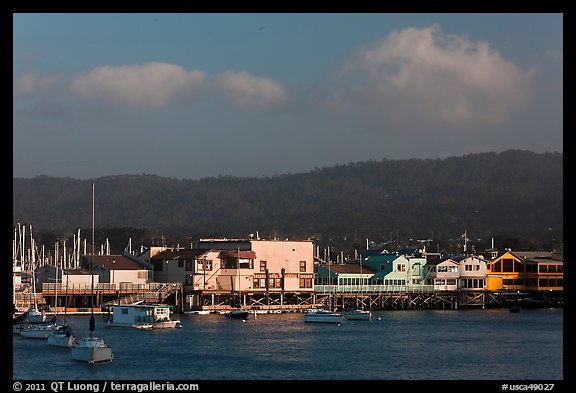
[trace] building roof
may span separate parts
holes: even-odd
[[[548,258],[551,258],[552,254],[552,252],[548,251],[518,251],[512,250],[513,254],[524,259]]]
[[[330,264],[330,270],[337,273],[342,274],[373,274],[376,272],[370,268],[365,266],[361,266],[357,264]],[[324,267],[328,267],[327,265]]]
[[[391,262],[399,258],[399,256],[394,254],[382,254],[378,255],[375,255],[370,257],[369,260],[373,261],[384,262]]]
[[[193,259],[201,255],[205,254],[210,250],[188,249],[181,249],[179,250],[165,250],[153,256],[150,260],[174,260],[189,259]]]
[[[88,263],[92,262],[102,267],[107,270],[142,270],[147,268],[143,265],[123,255],[83,255],[82,258]]]
[[[94,272],[84,269],[64,269],[64,274],[71,275],[92,275]]]
[[[455,260],[451,258],[445,258],[443,259],[437,259],[430,261],[428,261],[426,265],[430,266],[434,266],[442,263],[447,262],[458,265],[458,261]]]
[[[256,254],[252,251],[245,251],[229,250],[225,250],[220,252],[219,257],[222,258],[231,258],[250,259],[256,259]]]

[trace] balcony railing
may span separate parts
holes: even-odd
[[[316,293],[375,293],[408,292],[412,293],[425,292],[432,292],[435,290],[434,285],[315,285],[314,289]]]

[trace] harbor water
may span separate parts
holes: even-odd
[[[386,380],[538,380],[551,381],[563,379],[563,308],[549,309],[523,309],[516,314],[504,309],[465,310],[411,310],[374,312],[371,321],[344,321],[340,324],[305,323],[301,313],[263,314],[251,315],[247,320],[229,319],[220,314],[197,315],[175,314],[184,327],[180,329],[146,330],[105,326],[103,315],[96,315],[96,335],[105,339],[113,348],[113,362],[89,364],[71,360],[69,349],[49,346],[47,340],[26,338],[13,334],[13,380],[153,380]],[[78,337],[89,335],[89,316],[68,316],[68,321]]]

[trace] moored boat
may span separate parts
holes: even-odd
[[[113,360],[112,348],[101,338],[90,336],[77,340],[76,342],[71,348],[71,358],[74,360],[86,362],[91,364],[95,363],[111,361]]]
[[[112,309],[112,313],[108,316],[107,325],[111,327],[130,327],[142,329],[157,329],[182,328],[181,320],[171,319],[171,313],[170,306],[162,304],[157,304],[137,303],[139,304],[119,305],[114,305]]]
[[[349,320],[370,320],[371,318],[371,311],[368,310],[356,309],[349,312],[345,313],[345,318]]]
[[[225,314],[227,318],[240,319],[247,319],[249,316],[249,311],[243,310],[233,310],[231,311],[230,311]]]
[[[65,347],[72,347],[75,343],[75,338],[72,329],[68,326],[63,326],[62,328],[48,336],[48,344],[52,346]]]
[[[305,312],[304,317],[304,322],[319,323],[331,323],[340,324],[344,316],[340,313],[322,309],[312,309]]]
[[[210,314],[210,311],[208,310],[188,310],[184,311],[184,314],[201,315],[206,315]]]
[[[51,335],[58,332],[62,327],[54,323],[39,323],[37,324],[30,324],[24,325],[20,332],[20,335],[27,338],[40,339],[46,339]]]

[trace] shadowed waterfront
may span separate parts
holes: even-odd
[[[317,380],[323,379],[358,380],[563,380],[563,309],[535,309],[512,313],[505,309],[486,310],[409,310],[376,312],[371,321],[344,321],[341,325],[304,323],[302,314],[296,313],[251,315],[247,321],[230,320],[219,314],[201,315],[179,315],[184,328],[155,331],[144,331],[128,328],[110,328],[104,325],[102,318],[97,318],[96,334],[104,338],[113,347],[114,359],[111,363],[92,365],[72,361],[68,349],[48,346],[45,340],[28,339],[13,335],[13,379],[118,380]],[[88,316],[74,316],[69,318],[79,337],[88,334]]]

